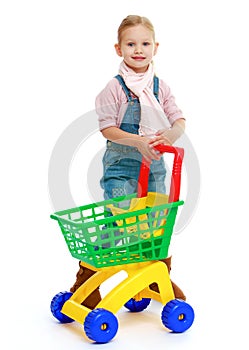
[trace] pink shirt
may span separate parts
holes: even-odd
[[[128,103],[126,95],[121,85],[117,79],[114,78],[108,82],[106,86],[98,95],[95,102],[96,112],[98,116],[100,130],[113,126],[120,127],[123,117],[127,108]],[[171,126],[178,119],[183,118],[182,112],[175,103],[175,99],[171,92],[169,87],[163,80],[159,79],[159,98],[160,104]]]

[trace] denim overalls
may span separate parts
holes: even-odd
[[[135,147],[127,146],[112,142],[108,140],[107,143],[107,147],[103,159],[103,176],[100,181],[101,186],[104,191],[104,198],[107,199],[126,195],[137,192],[137,185],[142,157],[141,153]],[[119,74],[116,77],[121,85],[128,99],[128,106],[123,118],[120,129],[133,134],[138,134],[140,118],[140,104],[138,98],[133,98],[123,79]],[[162,193],[166,193],[165,184],[166,170],[163,157],[158,160],[153,160],[150,167],[150,173],[149,178],[148,191]],[[159,86],[157,77],[154,77],[154,95],[158,100],[158,92]]]

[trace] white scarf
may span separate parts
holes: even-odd
[[[138,98],[140,102],[141,114],[139,132],[140,135],[150,137],[154,137],[156,132],[161,129],[170,128],[170,124],[162,108],[156,98],[152,90],[153,87],[154,69],[152,64],[149,65],[148,70],[144,73],[136,73],[130,68],[122,61],[119,69],[119,73],[123,78],[126,85]]]

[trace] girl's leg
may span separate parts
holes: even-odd
[[[158,161],[152,161],[150,168],[149,180],[148,191],[151,192],[163,193],[164,195],[166,192],[166,188],[165,184],[166,176],[166,169],[163,157]]]
[[[74,293],[82,284],[92,276],[95,272],[87,268],[82,266],[79,261],[79,269],[76,275],[76,280],[74,284],[71,288],[70,291]],[[101,301],[101,297],[100,292],[98,287],[97,289],[92,292],[84,301],[82,304],[83,305],[91,309],[94,309],[97,304]]]
[[[132,152],[124,157],[124,156],[119,155],[119,159],[114,152],[110,152],[103,160],[104,166],[104,174],[101,180],[100,184],[104,191],[104,198],[107,199],[128,195],[137,192],[137,182],[139,174],[140,166],[141,162],[136,158],[137,154],[134,155]]]

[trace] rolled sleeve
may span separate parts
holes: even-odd
[[[160,87],[159,94],[160,94],[159,98],[161,102],[162,107],[171,125],[173,125],[176,120],[181,119],[185,119],[183,116],[182,110],[178,107],[175,101],[175,97],[173,96],[169,87],[164,81],[160,79]]]
[[[119,98],[120,92],[120,85],[116,79],[112,79],[101,92],[100,92],[96,98],[95,103],[96,112],[98,116],[99,128],[101,130],[113,126],[119,126],[120,122],[119,120],[120,104]]]

